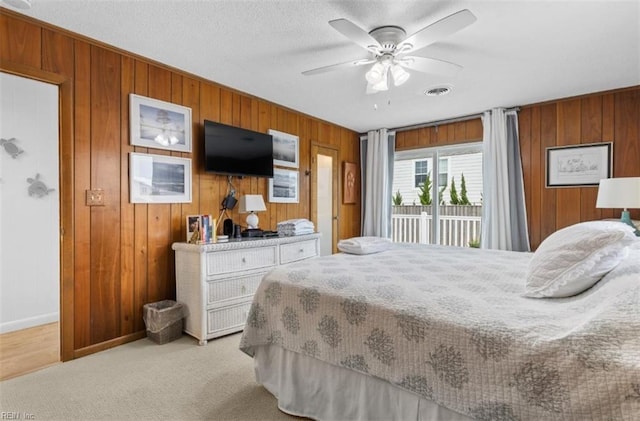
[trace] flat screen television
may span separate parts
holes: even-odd
[[[273,140],[271,135],[205,120],[204,127],[205,172],[239,176],[273,177]]]

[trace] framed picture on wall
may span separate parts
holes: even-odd
[[[191,131],[192,119],[191,108],[186,107],[163,101],[134,94],[130,94],[130,141],[131,145],[190,153],[192,149]]]
[[[191,159],[171,156],[137,153],[131,152],[130,157],[129,169],[130,189],[130,203],[190,203],[192,199],[191,176]]]
[[[601,179],[612,177],[612,161],[613,157],[612,150],[612,142],[605,143],[598,143],[556,147],[550,147],[546,149],[546,187],[575,187],[598,186]]]
[[[343,204],[356,204],[356,175],[357,167],[355,163],[348,162],[344,161],[343,164]]]
[[[299,168],[299,137],[289,134],[270,129],[268,132],[273,138],[273,161],[274,165],[295,168]]]
[[[274,177],[269,179],[269,202],[276,203],[299,203],[299,192],[298,171],[274,168]]]

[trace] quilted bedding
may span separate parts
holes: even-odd
[[[478,420],[640,420],[640,249],[631,250],[626,259],[592,288],[574,297],[545,299],[523,297],[525,272],[533,254],[422,245],[395,244],[391,249],[381,253],[366,255],[339,254],[312,259],[276,269],[265,276],[255,296],[239,348],[251,356],[257,346],[274,345],[379,378]]]

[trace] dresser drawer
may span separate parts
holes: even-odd
[[[241,330],[243,329],[249,313],[251,305],[251,300],[234,305],[210,310],[207,311],[207,334],[210,335],[217,336]]]
[[[277,245],[258,248],[249,248],[217,252],[213,253],[208,253],[206,257],[206,272],[208,276],[261,268],[269,268],[277,265]]]
[[[303,241],[287,244],[282,244],[281,247],[280,263],[284,264],[316,256],[318,255],[318,241],[314,239],[312,240]]]
[[[207,295],[208,297],[207,304],[219,303],[230,300],[236,300],[244,298],[252,298],[262,278],[266,272],[260,272],[249,275],[207,282]]]

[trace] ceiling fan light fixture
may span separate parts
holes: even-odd
[[[389,87],[388,84],[388,73],[386,68],[383,73],[383,77],[376,83],[372,84],[372,88],[376,91],[387,91]]]
[[[403,67],[397,64],[394,64],[391,68],[391,73],[394,81],[394,85],[396,86],[400,86],[406,82],[409,78],[410,74],[402,68]]]
[[[370,84],[374,85],[380,82],[383,78],[385,74],[385,68],[380,62],[376,62],[372,67],[365,75],[366,79]]]

